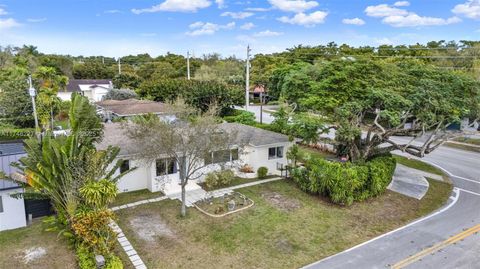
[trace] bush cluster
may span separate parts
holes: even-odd
[[[266,177],[268,173],[268,168],[266,167],[259,167],[257,170],[257,174],[258,178],[262,179]]]
[[[226,186],[230,184],[233,180],[235,176],[233,171],[229,170],[221,170],[223,171],[216,172],[212,172],[206,175],[205,182],[205,184],[208,189],[212,189],[218,187]]]
[[[333,203],[345,205],[350,205],[355,201],[361,201],[384,192],[391,181],[396,166],[396,162],[394,158],[389,156],[375,158],[363,164],[341,163],[328,161],[318,158],[313,158],[308,161],[304,167],[293,169],[292,173],[293,179],[301,190],[309,193],[322,195],[330,198]]]

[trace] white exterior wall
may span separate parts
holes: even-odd
[[[268,174],[273,175],[280,175],[280,171],[277,168],[277,163],[287,165],[286,153],[293,143],[279,143],[266,146],[258,147],[247,146],[239,152],[239,160],[222,164],[212,164],[204,168],[197,174],[198,178],[190,181],[199,183],[203,181],[205,177],[208,173],[225,169],[231,169],[236,170],[246,164],[252,166],[256,174],[257,169],[262,166],[268,168]],[[175,189],[180,190],[179,181],[180,183],[180,176],[179,172],[164,176],[156,177],[156,169],[155,162],[149,165],[146,165],[138,161],[130,160],[130,168],[139,167],[134,171],[129,173],[119,180],[118,184],[119,192],[126,192],[144,189],[148,189],[153,192],[163,191],[165,187],[171,192]],[[268,149],[271,147],[279,147],[284,146],[283,158],[268,159]]]
[[[88,84],[81,84],[83,85],[79,85],[80,89],[89,100],[93,102],[97,102],[102,101],[103,96],[108,92],[110,88],[110,84],[98,84],[97,87],[91,88],[94,85]]]
[[[137,167],[135,170],[127,174],[120,179],[117,184],[119,192],[126,192],[138,190],[147,189],[147,188],[151,190],[149,187],[150,181],[150,167],[138,161],[134,160],[130,160],[130,168]],[[116,175],[120,174],[117,170]]]
[[[253,167],[255,173],[259,167],[268,167],[268,175],[280,175],[280,171],[277,168],[277,162],[287,166],[287,161],[286,154],[289,149],[292,145],[292,143],[278,143],[276,144],[272,144],[267,146],[255,147],[247,146],[245,151],[248,151],[248,159],[247,164]],[[268,152],[269,148],[274,147],[279,147],[284,146],[283,154],[283,158],[279,158],[271,159],[268,158]]]
[[[0,191],[0,194],[2,201],[3,212],[0,212],[0,231],[18,228],[26,226],[26,221],[24,201],[23,199],[15,199],[9,196],[11,194],[19,192],[23,192],[23,190],[19,188],[20,189],[16,189],[6,190]]]
[[[61,91],[57,93],[57,96],[63,101],[69,101],[71,100],[71,96],[73,94],[70,92],[61,92]]]

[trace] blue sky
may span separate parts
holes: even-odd
[[[408,1],[372,0],[166,0],[0,0],[0,46],[29,44],[36,45],[42,52],[78,55],[103,55],[116,57],[147,52],[154,56],[170,52],[185,54],[188,49],[198,56],[207,53],[218,52],[225,56],[233,55],[244,58],[246,44],[251,44],[253,53],[264,53],[277,52],[299,44],[312,45],[323,44],[332,41],[354,45],[408,44],[433,40],[480,40],[480,0],[414,0]]]

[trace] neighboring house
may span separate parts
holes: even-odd
[[[101,101],[106,94],[113,88],[112,80],[108,79],[91,80],[87,79],[73,79],[68,82],[65,90],[60,90],[57,95],[61,100],[66,101],[71,100],[72,93],[76,92],[87,97],[91,102],[96,102]]]
[[[117,118],[128,118],[134,116],[149,114],[164,115],[168,115],[166,106],[164,103],[146,100],[140,100],[131,98],[133,99],[121,100],[107,100],[96,103],[99,112],[104,120],[104,121],[108,121]]]
[[[24,199],[16,199],[11,197],[10,195],[23,192],[23,188],[14,182],[5,180],[0,178],[0,231],[5,230],[13,229],[26,226],[26,219]],[[9,175],[17,170],[11,166],[11,162],[15,162],[25,155],[22,143],[2,143],[0,146],[0,169],[4,174]]]
[[[239,145],[245,145],[241,148],[233,148],[229,150],[216,152],[212,152],[210,158],[206,158],[204,161],[209,164],[202,173],[204,175],[209,172],[220,170],[225,168],[232,169],[239,175],[238,168],[244,165],[250,165],[256,173],[258,168],[263,166],[268,168],[269,174],[281,175],[279,168],[287,164],[286,154],[288,150],[292,145],[287,136],[273,132],[249,126],[233,123],[222,123],[221,128],[228,132],[234,132]],[[159,159],[151,163],[147,163],[134,157],[139,153],[128,137],[125,135],[124,131],[119,123],[107,123],[104,129],[104,137],[101,143],[96,147],[99,149],[105,149],[109,146],[116,146],[120,148],[119,159],[126,160],[117,173],[125,171],[130,168],[137,167],[137,169],[121,178],[118,183],[119,192],[126,192],[144,189],[148,189],[152,192],[162,191],[166,194],[170,194],[182,191],[179,186],[180,178],[180,173],[178,170],[178,164],[169,158]],[[203,182],[203,176],[198,179],[189,181],[186,189],[198,187],[197,183]]]

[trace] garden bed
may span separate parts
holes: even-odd
[[[234,193],[224,195],[219,197],[212,197],[196,202],[194,205],[199,211],[209,216],[214,217],[222,217],[244,210],[253,206],[254,202],[243,194],[236,192],[232,192]]]

